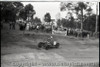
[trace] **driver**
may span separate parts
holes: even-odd
[[[50,39],[49,37],[47,41],[54,45],[56,45],[56,40],[55,42],[53,36],[50,36]]]

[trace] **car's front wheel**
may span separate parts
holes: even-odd
[[[48,45],[44,48],[47,50],[51,47]]]
[[[60,45],[58,42],[55,46],[57,48],[59,48],[59,44]]]

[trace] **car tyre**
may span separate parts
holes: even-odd
[[[38,45],[39,48],[41,48],[43,44],[41,41]]]
[[[50,46],[48,45],[44,48],[47,50],[48,50]]]
[[[59,45],[61,44],[57,43],[55,47],[58,48],[59,48]]]

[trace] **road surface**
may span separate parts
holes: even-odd
[[[99,61],[99,39],[84,39],[84,40],[73,38],[63,36],[53,35],[56,40],[60,43],[60,47],[57,49],[51,49],[47,50],[43,49],[38,49],[37,44],[42,41],[46,39],[46,37],[47,39],[49,34],[45,33],[40,33],[42,34],[32,31],[33,32],[28,32],[26,31],[23,35],[23,31],[15,30],[10,30],[7,28],[3,28],[5,29],[1,30],[1,67],[99,67],[98,63]]]

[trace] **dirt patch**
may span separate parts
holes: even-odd
[[[85,40],[81,41],[83,40],[75,41],[81,44],[82,45],[84,45],[89,47],[96,46],[94,47],[99,47],[99,39],[91,40],[92,39],[87,39]]]

